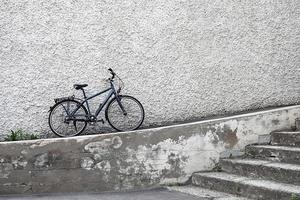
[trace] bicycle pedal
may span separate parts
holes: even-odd
[[[104,120],[102,119],[95,121],[98,122],[102,122],[104,125]]]

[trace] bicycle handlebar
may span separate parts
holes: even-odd
[[[115,75],[116,75],[114,71],[110,68],[108,69],[112,75],[112,78],[110,79],[114,79]]]
[[[124,89],[124,83],[120,77],[110,68],[109,67],[108,72],[109,70],[112,76],[111,78],[110,78],[106,80],[111,82],[111,83],[115,80],[112,80],[116,77],[114,76],[117,76],[120,82],[119,83],[119,90],[118,88],[117,93],[121,93],[120,92],[123,86]]]

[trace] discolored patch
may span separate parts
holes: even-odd
[[[231,126],[225,125],[217,128],[216,133],[219,138],[219,140],[225,143],[225,148],[227,149],[232,148],[237,144],[239,140],[237,136],[237,132],[238,128],[233,129]]]
[[[281,122],[277,119],[276,120],[272,120],[272,124],[277,125]]]
[[[116,136],[112,138],[112,148],[117,149],[119,149],[122,145],[123,144],[122,139],[118,136]]]
[[[230,149],[231,148],[235,146],[238,142],[239,140],[237,136],[236,135],[237,131],[237,127],[234,131],[230,130],[231,131],[227,132],[227,136],[225,141],[228,145]]]

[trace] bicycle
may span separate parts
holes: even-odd
[[[55,99],[55,105],[51,107],[48,121],[51,131],[59,137],[76,136],[82,133],[86,128],[88,123],[95,123],[100,121],[104,123],[103,119],[98,120],[98,116],[102,110],[106,107],[105,112],[105,118],[111,127],[118,131],[129,131],[138,129],[143,123],[145,115],[143,105],[135,98],[128,95],[119,95],[124,86],[122,79],[110,68],[108,69],[112,76],[106,80],[110,83],[110,87],[87,98],[84,88],[88,86],[87,84],[74,84],[74,88],[77,90],[82,90],[84,99],[79,99],[74,96]],[[101,102],[94,115],[93,113],[92,115],[89,104],[89,100],[94,98],[108,92],[109,92],[103,102]],[[116,76],[122,84],[116,89],[115,80],[114,80]]]

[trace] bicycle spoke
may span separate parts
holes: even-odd
[[[78,103],[74,101],[66,101],[59,104],[52,110],[50,114],[49,123],[51,128],[54,133],[60,136],[71,136],[76,135],[82,132],[85,128],[87,123],[85,120],[79,121],[76,120],[76,117],[72,116],[71,118],[70,114],[76,110],[76,114],[80,115],[81,116],[86,116],[87,114],[86,110],[82,106],[78,108]]]
[[[77,129],[76,122],[74,119],[73,124],[74,126],[77,133]]]
[[[124,113],[119,104],[116,100],[109,105],[108,112],[108,116],[109,122],[115,129],[124,131],[127,130],[133,130],[139,127],[143,121],[144,117],[144,111],[142,105],[135,99],[131,97],[127,96],[121,98],[121,103],[126,113],[126,116]]]

